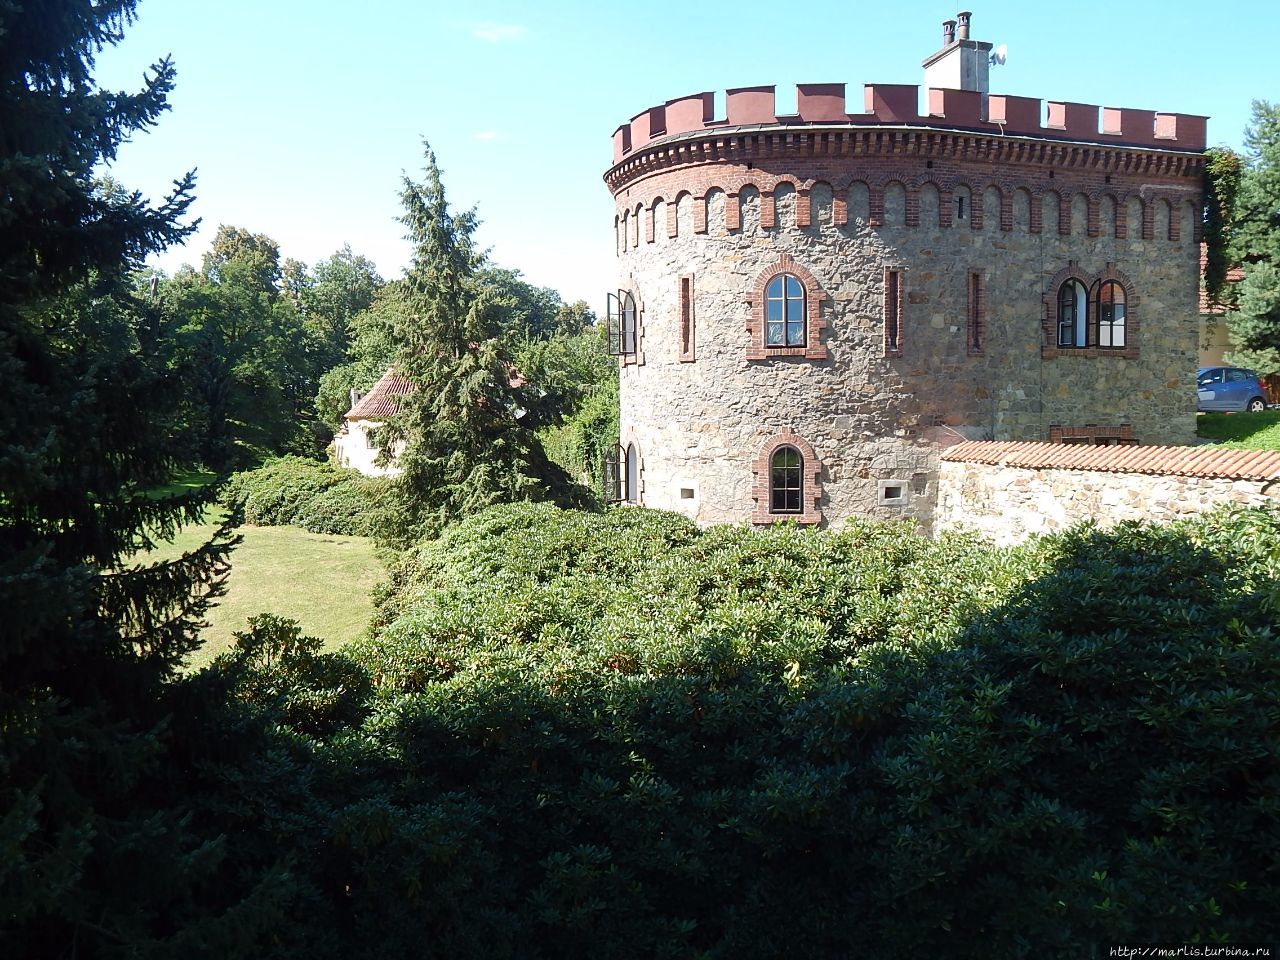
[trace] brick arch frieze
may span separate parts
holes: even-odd
[[[656,236],[656,225],[658,213],[658,205],[663,204],[665,209],[667,205],[667,201],[662,194],[658,194],[647,204],[646,209],[648,214],[647,223],[646,241],[649,243],[655,242]]]
[[[823,465],[812,445],[787,425],[781,432],[766,439],[752,465],[753,476],[752,496],[755,502],[751,522],[756,525],[792,521],[805,525],[821,523],[823,519],[820,504],[823,493],[821,476]],[[771,513],[770,492],[772,458],[779,449],[788,446],[798,450],[802,459],[802,511],[798,513]]]
[[[765,360],[783,357],[802,357],[808,360],[826,360],[829,354],[823,335],[829,323],[822,317],[822,304],[828,297],[813,273],[785,252],[775,262],[764,269],[757,275],[747,295],[749,344],[746,360]],[[805,290],[806,330],[805,346],[801,347],[766,347],[765,342],[765,293],[768,282],[781,273],[790,273],[798,279]]]

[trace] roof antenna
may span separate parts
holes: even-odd
[[[994,51],[990,54],[989,61],[991,65],[1006,65],[1008,51],[1007,44],[1002,43],[994,49]]]

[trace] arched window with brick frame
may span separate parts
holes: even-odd
[[[790,520],[803,524],[816,524],[822,521],[820,504],[823,493],[821,479],[822,464],[812,446],[790,428],[785,428],[782,432],[770,438],[763,444],[753,465],[754,474],[753,495],[755,502],[752,518],[754,524],[768,524]]]
[[[1141,298],[1128,277],[1112,262],[1107,262],[1099,274],[1093,275],[1084,271],[1078,262],[1071,261],[1051,278],[1044,291],[1044,335],[1042,359],[1073,357],[1080,358],[1117,357],[1136,360],[1139,356],[1140,324],[1139,306]]]
[[[747,327],[750,337],[747,360],[764,360],[782,357],[799,357],[812,360],[822,360],[828,358],[828,349],[822,338],[828,323],[822,319],[822,304],[827,298],[813,274],[788,255],[783,254],[778,260],[759,274],[746,298],[749,311]]]

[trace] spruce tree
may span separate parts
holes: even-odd
[[[159,61],[136,94],[100,90],[90,77],[95,54],[119,40],[134,14],[135,0],[42,0],[38,3],[0,3],[0,324],[0,703],[0,957],[176,956],[218,944],[228,948],[270,910],[246,901],[238,919],[227,911],[197,885],[210,880],[221,856],[219,842],[198,835],[186,816],[174,729],[188,725],[197,700],[177,696],[176,671],[194,646],[202,613],[225,576],[228,535],[167,564],[130,560],[201,514],[199,496],[153,496],[145,492],[171,479],[176,463],[170,427],[182,386],[169,376],[164,322],[152,303],[131,293],[130,274],[148,253],[173,243],[192,228],[179,222],[191,199],[192,177],[184,177],[159,205],[96,178],[123,140],[153,124],[163,110],[175,74],[168,60]]]
[[[1251,367],[1263,375],[1280,375],[1280,106],[1263,101],[1254,101],[1251,124],[1245,133],[1246,163],[1236,199],[1232,228],[1232,247],[1235,260],[1242,264],[1244,274],[1235,293],[1236,308],[1228,314],[1227,321],[1233,346],[1230,361]]]
[[[527,381],[514,364],[509,313],[515,305],[482,277],[486,256],[476,248],[473,236],[478,223],[474,209],[458,213],[451,212],[433,151],[425,144],[425,178],[420,184],[405,176],[401,198],[414,256],[403,283],[403,309],[396,314],[397,369],[415,388],[401,403],[401,412],[383,429],[382,450],[406,444],[397,464],[403,471],[396,486],[400,509],[386,539],[400,543],[435,534],[448,522],[498,503],[526,500],[551,500],[564,504],[581,503],[587,494],[546,456],[535,430],[555,417],[541,390]]]

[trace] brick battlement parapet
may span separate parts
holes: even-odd
[[[848,112],[845,84],[797,84],[797,112],[792,115],[777,115],[774,85],[728,89],[726,96],[726,118],[714,119],[714,94],[704,91],[646,109],[616,130],[613,137],[613,161],[616,165],[644,147],[676,136],[754,126],[885,125],[972,130],[1009,136],[1121,145],[1185,152],[1202,152],[1206,145],[1206,118],[1201,116],[1099,106],[1049,100],[1046,112],[1040,99],[990,94],[985,118],[981,94],[975,91],[930,88],[927,92],[927,112],[921,115],[918,85],[865,85],[863,112]]]

